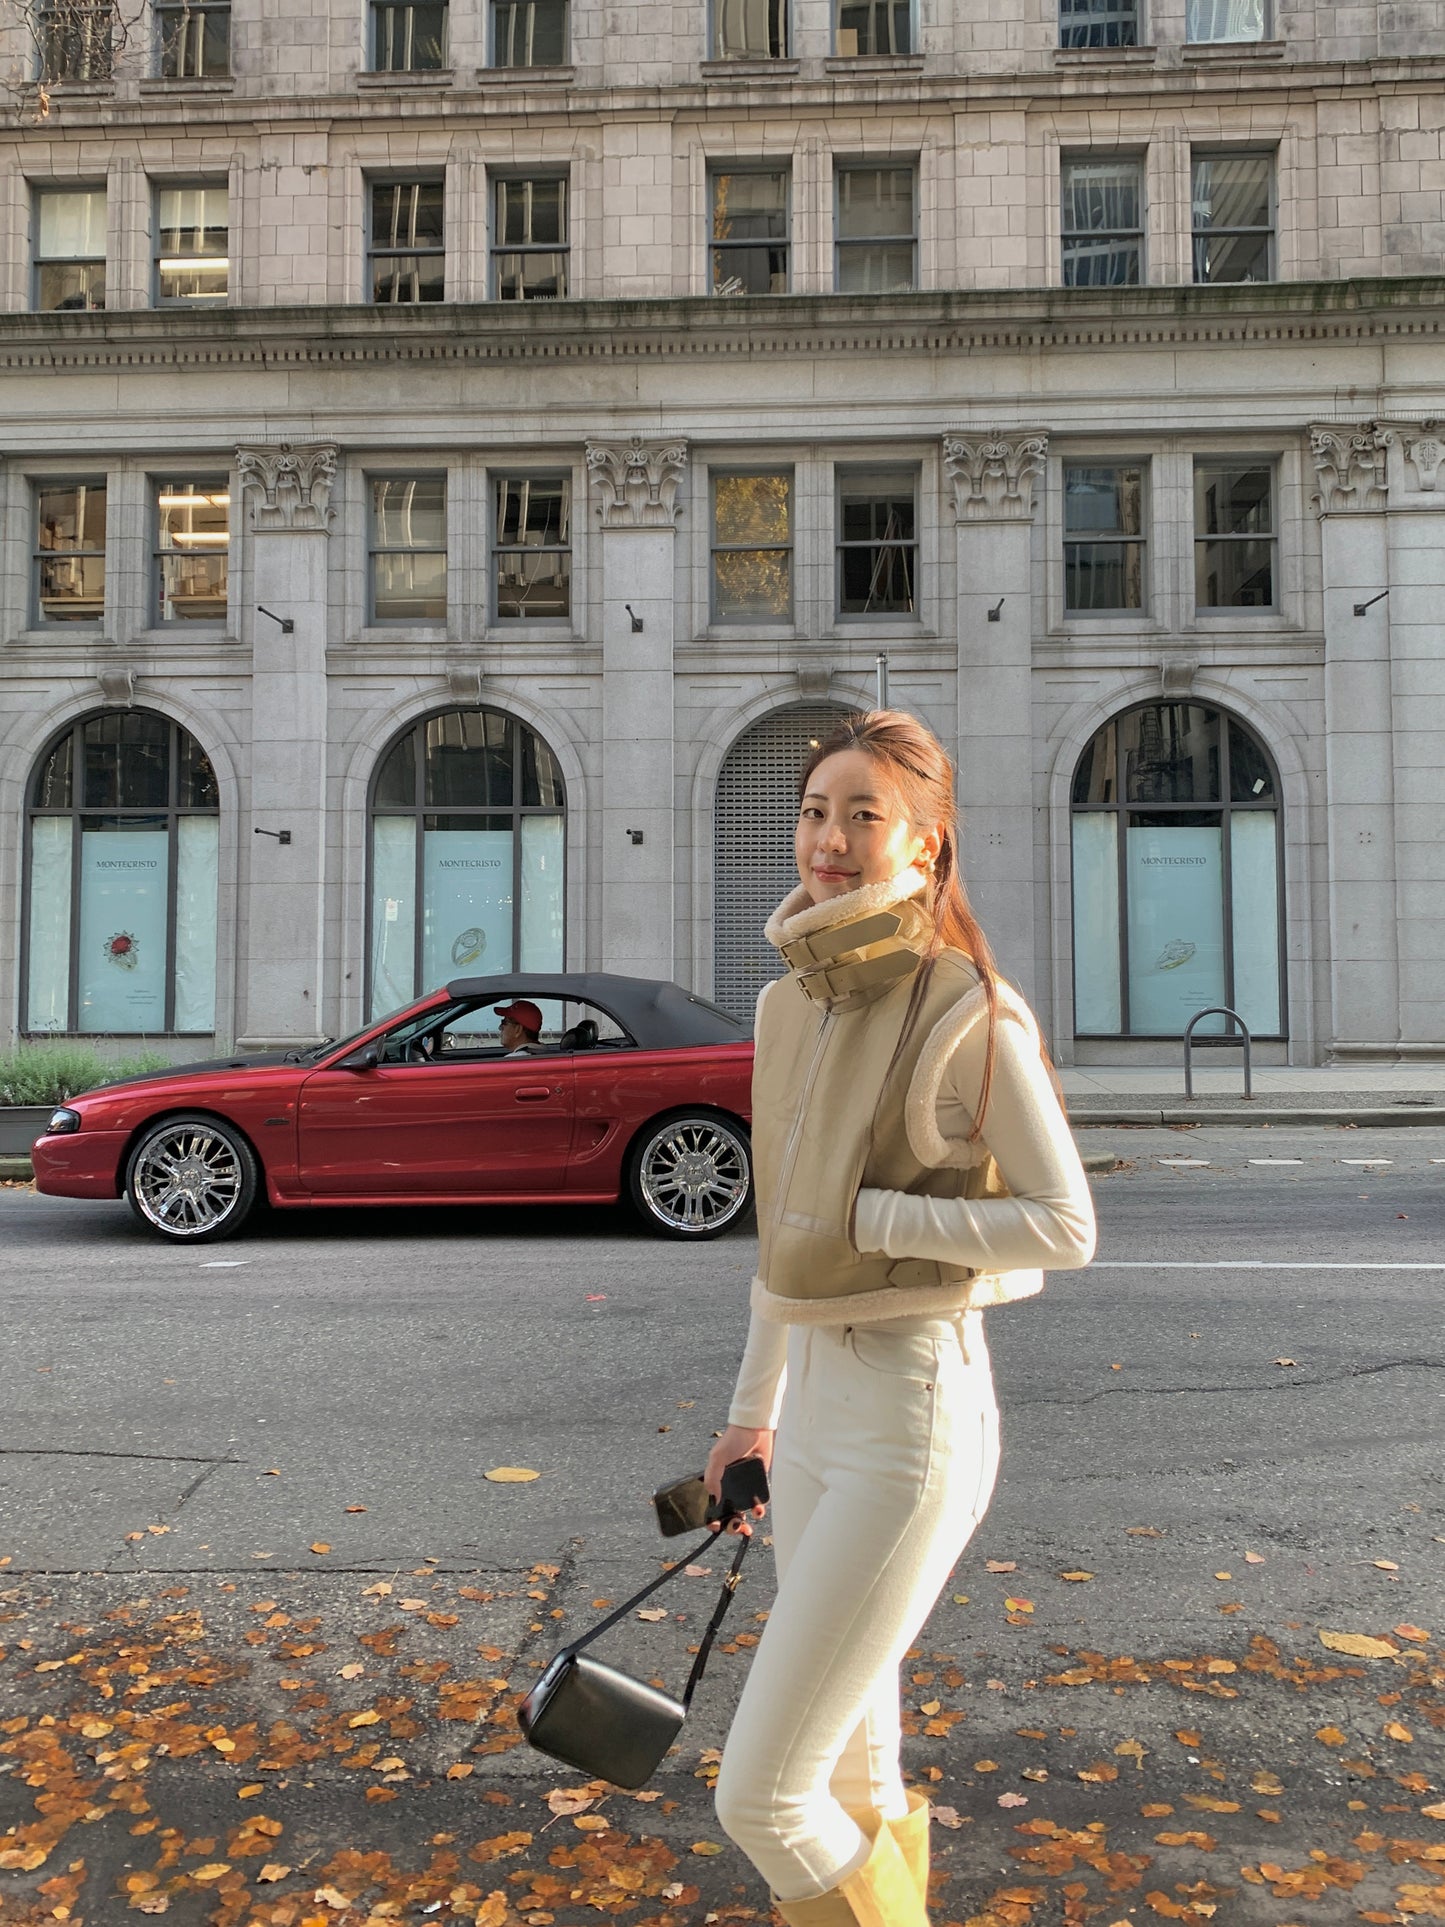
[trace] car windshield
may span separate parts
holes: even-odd
[[[304,1049],[289,1051],[285,1054],[285,1061],[299,1063],[314,1063],[333,1051],[349,1049],[373,1032],[379,1023],[387,1023],[410,1006],[403,1005],[379,1018],[373,1018],[368,1024],[341,1040],[327,1038],[312,1046]]]

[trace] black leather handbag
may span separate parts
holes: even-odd
[[[751,1539],[743,1535],[696,1655],[681,1700],[585,1655],[583,1650],[676,1576],[686,1565],[717,1545],[713,1534],[576,1641],[556,1654],[517,1710],[524,1738],[535,1748],[593,1777],[632,1791],[642,1787],[655,1771],[680,1732],[716,1637],[738,1584]]]

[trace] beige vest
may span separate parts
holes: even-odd
[[[857,1252],[851,1238],[853,1209],[860,1187],[900,1190],[943,1198],[1005,1195],[1006,1188],[984,1142],[947,1144],[936,1130],[936,1103],[942,1075],[960,1039],[988,1016],[984,993],[969,959],[950,950],[936,958],[908,1037],[898,1045],[930,923],[904,882],[861,890],[815,907],[800,892],[784,904],[767,931],[790,967],[789,975],[767,989],[760,1008],[753,1085],[753,1141],[760,1247],[754,1303],[762,1315],[784,1322],[842,1323],[951,1312],[1025,1296],[1041,1288],[1041,1272],[982,1275],[959,1265]],[[1033,1026],[1025,1007],[1000,985],[1000,1015]]]

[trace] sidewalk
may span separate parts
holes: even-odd
[[[1361,1126],[1445,1125],[1445,1062],[1424,1062],[1384,1067],[1255,1067],[1252,1100],[1243,1099],[1243,1073],[1238,1053],[1229,1053],[1226,1062],[1215,1062],[1216,1053],[1209,1050],[1194,1057],[1194,1100],[1185,1100],[1183,1066],[1069,1066],[1059,1072],[1074,1127],[1190,1123],[1207,1116],[1211,1124],[1351,1124]]]

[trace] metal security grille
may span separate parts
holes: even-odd
[[[814,743],[824,737],[847,710],[831,703],[809,703],[775,712],[746,729],[728,751],[719,774],[715,813],[715,1002],[750,1022],[760,988],[780,974],[777,956],[762,934],[766,919],[798,881],[793,852],[797,777]]]

